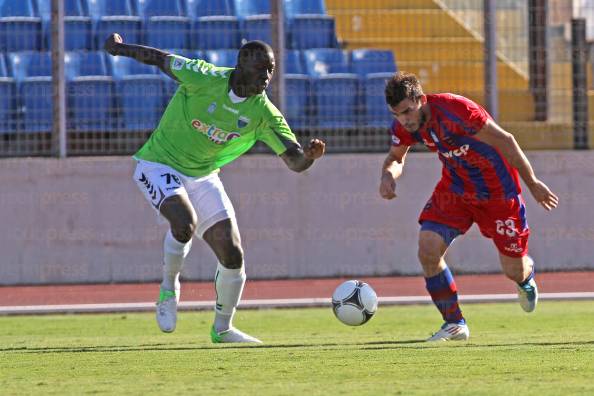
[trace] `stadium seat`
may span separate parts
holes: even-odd
[[[351,53],[351,66],[352,72],[364,78],[367,74],[374,73],[393,73],[397,71],[395,62],[393,52],[389,50],[354,49]]]
[[[170,0],[166,1],[158,0],[137,0],[137,7],[139,16],[143,19],[144,23],[145,41],[147,45],[160,48],[189,48],[190,20],[184,14],[184,8],[180,0]]]
[[[68,102],[69,108],[68,129],[73,131],[86,132],[97,132],[112,131],[117,128],[114,95],[114,85],[103,52],[67,52],[65,59],[65,69],[67,81]]]
[[[364,110],[360,122],[366,126],[381,127],[389,128],[393,118],[387,107],[384,94],[386,81],[392,77],[394,73],[370,73],[367,77],[360,80],[362,85],[362,100]]]
[[[353,127],[357,125],[358,103],[358,79],[356,75],[348,73],[341,74],[339,73],[319,77],[313,80],[313,92],[316,102],[316,119],[320,127],[338,128]]]
[[[285,81],[285,110],[284,115],[291,128],[302,128],[314,126],[314,119],[311,110],[311,92],[310,79],[308,76],[299,74],[286,74]]]
[[[86,2],[83,7],[82,0],[65,0],[64,7],[64,18],[65,34],[64,38],[66,50],[90,49],[92,46],[92,31],[91,18],[87,15]],[[42,23],[43,38],[44,48],[51,49],[51,0],[36,0]]]
[[[15,101],[15,84],[13,78],[2,76],[4,77],[0,77],[0,134],[11,133],[16,132],[17,128],[16,120]]]
[[[51,76],[52,72],[51,67],[51,56],[49,52],[45,51],[41,52],[37,51],[25,51],[9,54],[11,68],[16,84],[16,89],[18,100],[18,107],[21,114],[20,125],[17,127],[24,132],[50,132],[52,128],[53,117],[52,98],[53,87]]]
[[[289,22],[287,26],[290,39],[290,46],[295,49],[326,48],[335,48],[338,46],[335,31],[335,22],[333,17],[325,15],[295,15]]]
[[[236,13],[239,18],[244,18],[247,16],[255,15],[270,14],[270,0],[233,0]]]
[[[200,17],[193,21],[191,33],[191,44],[192,48],[199,48],[204,50],[211,49],[237,49],[240,45],[240,32],[238,19],[233,16],[207,16]]]
[[[114,32],[120,33],[124,38],[125,41],[132,43],[141,43],[141,18],[134,14],[134,9],[130,0],[88,0],[89,13],[93,20],[93,34],[95,38],[95,48],[102,49],[104,42],[108,35]]]
[[[306,74],[305,69],[301,60],[301,55],[300,51],[296,50],[285,50],[285,73],[290,74]]]
[[[318,77],[336,73],[350,73],[350,67],[347,52],[337,49],[312,49],[303,51],[305,70],[310,77]]]
[[[185,0],[188,17],[194,19],[206,16],[236,16],[233,0]]]
[[[190,24],[188,19],[184,17],[158,16],[150,17],[145,24],[145,39],[147,45],[158,48],[189,48],[189,42]]]
[[[35,13],[35,9],[31,0],[0,0],[0,51],[8,51],[39,50],[41,45],[41,20]]]
[[[158,123],[163,107],[165,98],[164,81],[157,73],[158,68],[140,63],[130,58],[122,57],[110,57],[112,74],[116,83],[115,89],[118,106],[120,110],[122,129],[126,131],[144,131],[154,129]]]
[[[235,67],[237,62],[237,58],[238,50],[228,49],[221,50],[209,50],[205,51],[205,60],[208,62],[218,66],[227,67]]]
[[[271,24],[270,14],[261,14],[259,15],[253,15],[245,16],[243,20],[243,25],[242,40],[248,40],[246,41],[256,40],[260,40],[266,42],[264,43],[272,44]]]
[[[285,14],[288,18],[292,18],[297,15],[306,14],[314,14],[323,15],[327,14],[325,5],[324,0],[284,0],[285,8]]]
[[[14,79],[9,76],[8,69],[6,66],[4,54],[0,53],[0,134],[16,132],[16,127],[15,86]]]

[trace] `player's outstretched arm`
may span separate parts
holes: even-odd
[[[106,40],[104,44],[104,50],[113,56],[125,56],[130,57],[142,63],[159,67],[163,72],[172,78],[177,80],[175,76],[171,73],[169,65],[169,53],[165,51],[147,46],[132,44],[128,44],[124,43],[122,37],[117,33],[112,33]]]
[[[319,139],[311,139],[307,146],[303,150],[301,147],[295,146],[288,149],[282,154],[280,156],[288,167],[290,169],[296,172],[302,172],[310,167],[316,159],[320,158],[325,153],[325,143]]]
[[[517,169],[522,179],[526,184],[536,201],[547,210],[551,210],[557,207],[559,202],[558,198],[548,187],[548,186],[537,178],[529,161],[512,134],[506,131],[490,119],[474,137],[498,149],[505,158],[513,167]]]
[[[382,198],[387,199],[392,199],[396,197],[395,188],[395,181],[402,173],[403,168],[406,155],[409,149],[409,146],[391,146],[390,150],[383,164],[379,192]]]

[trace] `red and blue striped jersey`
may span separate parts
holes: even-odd
[[[392,123],[392,146],[411,146],[417,143],[422,143],[430,150],[437,153],[443,165],[441,179],[436,188],[445,191],[482,201],[500,199],[510,199],[516,197],[521,191],[518,172],[511,166],[498,149],[473,137],[491,117],[483,107],[465,97],[449,93],[426,95],[432,117],[415,133],[411,133],[404,129],[397,120]]]

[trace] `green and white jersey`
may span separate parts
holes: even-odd
[[[165,164],[188,176],[199,177],[209,174],[235,159],[247,151],[259,140],[268,145],[279,156],[288,148],[298,144],[295,137],[281,113],[270,101],[264,93],[246,99],[238,103],[230,97],[230,88],[229,84],[232,68],[218,67],[198,59],[192,60],[172,54],[170,61],[170,69],[179,81],[180,85],[167,107],[158,126],[147,141],[133,157],[140,159]]]

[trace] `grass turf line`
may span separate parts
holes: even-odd
[[[0,387],[2,395],[41,394],[115,394],[284,395],[321,395],[352,394],[356,395],[439,394],[508,395],[520,392],[524,395],[594,394],[594,302],[542,302],[534,314],[525,314],[517,304],[475,304],[462,306],[471,330],[470,342],[432,344],[421,342],[441,325],[437,311],[431,306],[398,306],[382,307],[370,322],[360,327],[348,327],[338,322],[329,309],[281,309],[238,312],[234,323],[241,329],[263,340],[264,346],[212,345],[208,337],[212,312],[180,312],[176,333],[160,334],[152,314],[114,314],[0,317]]]

